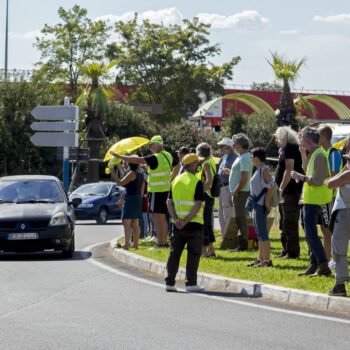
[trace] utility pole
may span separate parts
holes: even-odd
[[[5,38],[5,80],[7,79],[8,67],[8,0],[6,0],[6,21]]]

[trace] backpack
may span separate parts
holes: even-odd
[[[219,197],[220,193],[220,180],[218,174],[217,169],[212,169],[214,173],[212,184],[210,191],[210,194],[211,196],[216,198]]]

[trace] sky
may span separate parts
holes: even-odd
[[[183,19],[190,19],[197,15],[202,21],[211,24],[210,39],[212,44],[219,43],[222,50],[221,55],[214,59],[214,63],[220,64],[235,56],[241,56],[241,61],[234,69],[233,84],[249,85],[253,82],[272,82],[274,78],[273,72],[267,62],[270,56],[270,51],[276,51],[294,61],[306,57],[306,66],[301,70],[299,79],[294,83],[294,88],[309,90],[314,89],[318,90],[347,91],[350,95],[350,0],[331,1],[327,0],[222,0],[218,1],[198,0],[154,0],[150,1],[140,0],[129,1],[109,0],[62,1],[52,0],[9,0],[9,69],[31,69],[40,58],[40,54],[33,46],[33,42],[45,24],[53,25],[59,22],[57,11],[60,6],[69,9],[75,4],[88,9],[88,16],[92,19],[102,18],[110,21],[132,19],[133,13],[138,12],[140,18],[147,18],[156,23],[171,24],[180,24]],[[4,68],[4,58],[5,16],[6,0],[0,0],[0,68]]]

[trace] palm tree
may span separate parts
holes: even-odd
[[[102,122],[109,108],[108,100],[113,97],[114,93],[101,82],[102,78],[106,77],[109,70],[116,65],[116,62],[112,62],[106,65],[97,63],[91,63],[80,67],[82,73],[89,81],[89,83],[78,98],[76,103],[85,113],[86,137],[90,151],[90,158],[88,166],[87,182],[99,181],[99,162],[101,145],[105,137],[102,128]]]
[[[296,119],[297,111],[294,104],[289,84],[294,82],[298,78],[300,69],[305,63],[307,59],[303,58],[299,61],[293,61],[289,60],[275,52],[271,52],[272,60],[268,62],[272,68],[275,74],[276,79],[283,82],[283,88],[281,96],[279,103],[279,113],[276,118],[277,118],[277,126],[290,125],[296,129],[297,125]]]

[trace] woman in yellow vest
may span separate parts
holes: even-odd
[[[202,257],[214,257],[216,256],[213,244],[215,242],[214,229],[214,219],[213,215],[214,205],[215,199],[211,196],[210,192],[212,185],[214,176],[216,172],[216,165],[214,159],[213,159],[210,145],[207,143],[201,143],[196,147],[196,152],[198,156],[202,161],[202,169],[198,172],[196,176],[203,182],[205,194],[204,196],[205,200],[204,211],[203,215],[204,221],[203,246]]]
[[[300,133],[301,139],[300,150],[306,175],[293,171],[291,173],[292,178],[298,181],[303,181],[304,183],[302,198],[303,206],[303,220],[305,235],[310,251],[310,266],[303,272],[298,275],[303,275],[318,276],[320,275],[331,276],[331,271],[328,266],[328,262],[323,245],[318,235],[317,226],[322,206],[332,201],[333,193],[325,184],[325,180],[330,177],[330,172],[329,165],[326,153],[322,147],[318,145],[319,139],[319,133],[317,129],[309,127],[305,127]]]
[[[203,290],[197,283],[197,273],[202,249],[203,235],[203,208],[204,192],[202,182],[195,176],[199,163],[199,158],[193,153],[184,156],[182,163],[185,169],[184,173],[177,176],[173,181],[167,202],[168,211],[174,224],[173,236],[172,236],[170,253],[167,264],[167,276],[165,279],[166,284],[165,289],[169,292],[176,291],[175,282],[175,278],[178,271],[181,255],[186,244],[187,246],[186,281],[186,290],[189,292],[197,292]]]

